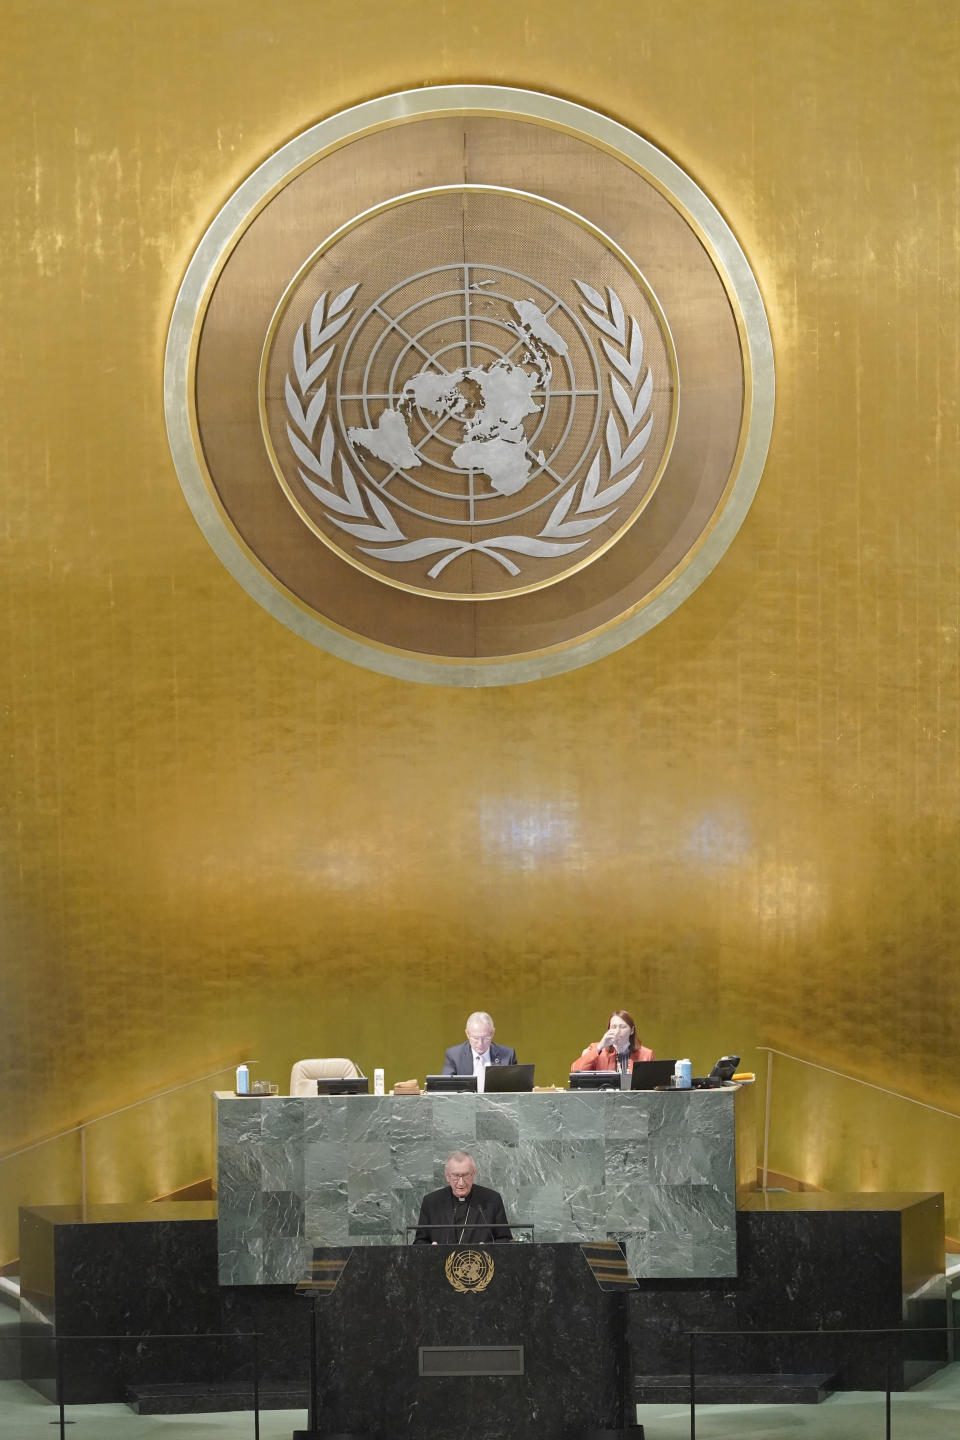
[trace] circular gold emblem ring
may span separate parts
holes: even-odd
[[[299,636],[341,658],[398,678],[457,686],[490,686],[538,679],[585,665],[638,638],[684,602],[720,562],[747,514],[766,462],[774,408],[773,349],[759,285],[724,217],[691,177],[647,140],[595,111],[551,96],[503,87],[465,85],[428,88],[382,97],[326,119],[278,149],[230,197],[198,244],[173,307],[163,380],[168,435],[180,485],[210,545],[249,595]]]

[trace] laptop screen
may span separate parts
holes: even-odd
[[[431,1093],[454,1092],[475,1092],[477,1087],[476,1075],[453,1075],[437,1074],[426,1076],[426,1090]]]
[[[355,1077],[329,1077],[317,1079],[317,1094],[322,1095],[346,1095],[369,1094],[369,1078],[362,1076]]]
[[[635,1061],[633,1067],[631,1089],[636,1090],[652,1090],[659,1086],[669,1086],[671,1078],[674,1074],[676,1061],[670,1060]]]
[[[535,1065],[531,1064],[499,1065],[489,1065],[485,1068],[484,1083],[485,1093],[496,1093],[527,1092],[533,1090]]]
[[[619,1071],[580,1071],[570,1073],[568,1082],[570,1090],[617,1090],[621,1088]]]

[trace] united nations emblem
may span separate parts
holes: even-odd
[[[603,117],[549,97],[484,87],[456,87],[378,100],[323,123],[276,153],[233,197],[201,243],[177,300],[167,348],[167,426],[182,486],[210,541],[251,594],[300,634],[347,658],[408,678],[462,684],[502,683],[567,669],[615,649],[663,617],[708,574],[734,536],[759,480],[772,418],[773,380],[769,331],[749,266],[713,205],[664,155]]]
[[[448,599],[490,599],[557,582],[615,543],[655,492],[675,429],[678,395],[675,357],[667,324],[643,278],[593,226],[554,204],[494,188],[459,186],[407,197],[328,240],[292,281],[271,324],[259,372],[263,437],[278,481],[304,523],[343,558],[385,583]],[[370,272],[369,248],[377,255],[373,296],[369,280],[332,292],[342,275]],[[428,248],[437,258],[459,258],[408,273]],[[589,267],[591,279],[562,273],[573,256]]]
[[[486,1252],[471,1249],[453,1252],[445,1261],[445,1274],[451,1286],[460,1293],[478,1293],[486,1289],[492,1280],[495,1268],[493,1260]]]

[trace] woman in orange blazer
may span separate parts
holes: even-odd
[[[615,1010],[610,1017],[607,1029],[601,1040],[588,1046],[570,1066],[571,1072],[592,1070],[599,1071],[632,1070],[635,1061],[649,1061],[656,1057],[651,1049],[640,1044],[632,1015],[625,1010]]]

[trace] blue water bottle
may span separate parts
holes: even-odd
[[[250,1082],[249,1079],[249,1067],[244,1063],[237,1067],[236,1074],[236,1095],[248,1095]]]

